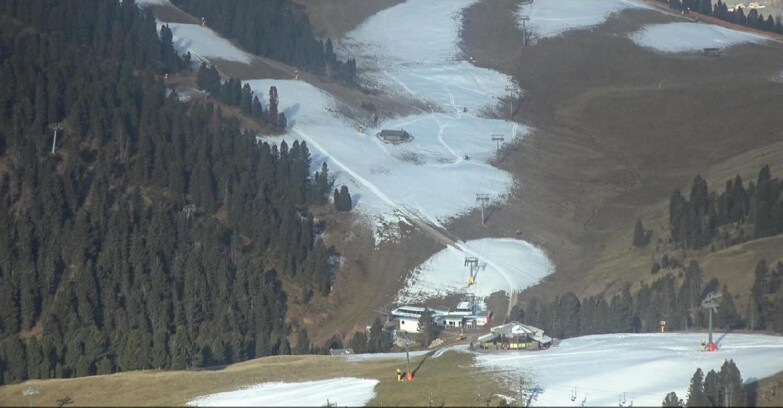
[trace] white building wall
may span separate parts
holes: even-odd
[[[418,326],[419,320],[415,318],[405,317],[399,317],[399,329],[405,331],[409,333],[419,333]]]

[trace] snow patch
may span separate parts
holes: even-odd
[[[524,241],[506,238],[502,239],[488,238],[459,243],[457,248],[450,246],[437,253],[415,269],[407,279],[403,288],[397,297],[396,302],[401,303],[421,302],[433,298],[442,297],[452,293],[461,293],[467,291],[470,271],[464,264],[466,256],[474,256],[479,258],[479,270],[476,276],[476,283],[470,286],[470,292],[482,298],[498,291],[505,291],[507,295],[536,284],[542,279],[554,271],[554,266],[545,253],[539,248]]]
[[[170,4],[169,0],[135,0],[135,4],[139,7],[141,8],[146,7],[160,5],[168,5]]]
[[[521,16],[528,16],[529,20],[524,24],[537,38],[556,37],[569,30],[583,29],[602,24],[611,15],[626,9],[648,7],[638,2],[625,0],[537,0],[530,3],[520,5],[518,10],[519,26],[522,27]]]
[[[714,369],[718,372],[725,359],[733,359],[745,380],[752,378],[763,378],[779,372],[783,366],[783,337],[755,334],[715,334],[719,347],[718,352],[699,352],[700,343],[708,337],[706,333],[653,333],[649,334],[615,334],[586,336],[563,340],[558,346],[542,352],[520,352],[497,354],[477,354],[476,365],[504,379],[510,387],[517,388],[520,376],[543,389],[534,404],[545,406],[580,405],[584,399],[587,406],[612,406],[618,404],[618,395],[625,393],[628,407],[632,400],[634,406],[659,406],[667,393],[673,391],[684,400],[692,376],[698,366],[705,372]],[[571,394],[575,386],[578,392],[576,402],[571,401]]]
[[[408,1],[375,14],[346,36],[337,50],[345,57],[354,56],[362,70],[360,78],[366,82],[398,94],[420,100],[431,105],[431,109],[449,112],[460,112],[467,108],[474,116],[483,108],[496,106],[500,99],[509,95],[508,86],[515,95],[519,93],[510,76],[491,70],[474,66],[463,60],[459,44],[462,11],[476,1],[433,0],[429,1]]]
[[[249,63],[252,57],[229,42],[210,29],[196,24],[172,23],[167,23],[157,22],[157,28],[159,32],[162,25],[167,24],[172,32],[172,40],[174,48],[178,53],[183,55],[189,51],[194,60],[218,59]]]
[[[344,358],[349,361],[357,362],[370,360],[383,359],[406,359],[406,352],[395,352],[393,353],[366,353],[345,355]],[[409,354],[413,357],[425,355],[431,352],[430,350],[418,350],[416,351],[410,351]]]
[[[400,237],[395,225],[405,217],[414,217],[438,224],[476,208],[475,193],[484,193],[501,202],[512,192],[513,180],[509,173],[491,166],[487,162],[494,154],[495,146],[491,139],[493,133],[505,134],[507,142],[522,137],[529,132],[529,128],[510,122],[459,114],[455,116],[439,113],[424,114],[383,121],[379,126],[365,129],[364,133],[357,133],[356,124],[339,115],[340,103],[324,92],[303,81],[262,79],[246,81],[259,96],[265,96],[272,85],[277,87],[279,95],[279,110],[285,112],[290,128],[288,133],[280,137],[263,139],[271,144],[285,140],[289,145],[296,139],[306,141],[312,155],[312,171],[319,170],[325,160],[337,184],[348,186],[357,209],[368,216],[379,240]],[[376,135],[383,128],[404,129],[413,135],[412,141],[395,145],[384,143]]]
[[[676,22],[663,24],[649,25],[629,35],[630,39],[640,46],[651,48],[659,51],[671,53],[695,51],[700,51],[705,48],[726,48],[743,43],[761,43],[767,40],[761,36],[730,29],[715,25],[685,22]]]
[[[187,403],[188,406],[326,406],[328,402],[332,406],[364,406],[375,397],[374,387],[378,384],[379,380],[347,377],[333,379],[295,383],[274,382],[264,383],[233,391],[213,394],[196,399]]]

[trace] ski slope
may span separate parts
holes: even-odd
[[[377,13],[347,35],[337,48],[356,58],[362,70],[360,80],[407,100],[416,99],[429,108],[411,116],[384,119],[375,126],[364,125],[364,133],[357,132],[359,124],[341,114],[351,110],[329,94],[303,81],[258,79],[245,81],[263,102],[271,86],[277,86],[279,97],[278,109],[285,113],[290,127],[285,135],[264,139],[271,143],[292,143],[296,139],[306,141],[312,156],[312,171],[319,170],[323,162],[327,162],[336,184],[349,186],[356,209],[366,215],[375,233],[377,244],[385,239],[396,239],[395,226],[417,220],[441,227],[451,219],[476,209],[476,194],[485,194],[500,205],[514,192],[514,180],[510,173],[490,165],[497,148],[491,137],[501,134],[507,143],[523,137],[531,131],[527,126],[488,116],[497,111],[501,98],[520,92],[509,76],[473,65],[463,59],[459,46],[461,12],[476,1],[437,0],[419,1],[402,3]],[[461,266],[465,256],[478,256],[486,267],[476,288],[487,294],[500,290],[510,293],[535,283],[553,269],[544,252],[521,241],[499,240],[494,243],[485,241],[487,248],[497,244],[501,249],[481,252],[484,243],[460,244],[434,261],[434,268],[421,268],[407,288],[412,296],[435,294],[435,288],[461,292],[468,279],[456,278],[462,288],[453,283],[450,269],[457,259]],[[171,24],[179,52],[187,50],[201,57],[239,60],[242,53],[206,28],[185,24]],[[398,144],[386,144],[375,135],[383,129],[406,129],[414,140]]]
[[[556,37],[569,30],[585,29],[601,24],[612,15],[628,8],[646,8],[649,7],[639,2],[628,0],[536,0],[527,4],[521,4],[518,11],[518,17],[519,27],[523,26],[521,16],[528,16],[529,20],[524,24],[537,38]]]
[[[517,352],[498,354],[479,354],[476,359],[476,365],[503,379],[513,388],[518,387],[520,376],[530,380],[531,388],[538,386],[542,390],[533,405],[546,406],[577,406],[583,403],[587,406],[616,406],[620,395],[625,394],[627,402],[624,406],[659,406],[667,393],[672,391],[685,400],[690,380],[697,367],[706,372],[712,369],[719,370],[725,359],[733,359],[741,372],[744,380],[767,377],[783,370],[783,337],[757,334],[714,334],[720,350],[711,353],[699,351],[700,342],[707,339],[707,333],[654,333],[649,334],[615,334],[586,336],[563,340],[557,347],[538,352]],[[577,399],[571,402],[571,393],[576,386]]]
[[[365,379],[346,377],[332,379],[294,383],[275,382],[265,383],[234,391],[218,393],[198,398],[187,403],[188,406],[312,406],[318,407],[327,406],[363,406],[376,396],[374,388],[379,381],[374,379]]]
[[[183,54],[190,52],[193,59],[201,61],[212,59],[218,59],[248,63],[251,61],[251,56],[238,48],[226,40],[210,29],[196,24],[174,23],[164,23],[168,25],[172,32],[172,41],[175,49],[179,54]],[[157,28],[159,32],[163,23],[157,22]]]
[[[411,116],[387,119],[373,127],[365,126],[363,135],[356,132],[359,124],[340,116],[341,104],[329,95],[303,82],[259,80],[247,81],[259,96],[266,95],[271,84],[277,86],[280,97],[280,105],[291,125],[288,135],[270,141],[301,139],[306,140],[313,155],[313,168],[317,169],[325,160],[336,177],[336,185],[348,185],[357,208],[373,220],[377,241],[395,234],[386,234],[383,229],[413,217],[437,225],[476,208],[476,193],[488,194],[500,203],[514,190],[511,174],[489,165],[497,147],[491,140],[492,134],[502,134],[507,142],[525,136],[531,129],[512,122],[484,117],[485,113],[496,109],[501,98],[518,91],[508,76],[461,61],[459,46],[460,11],[474,1],[435,0],[406,2],[379,12],[347,35],[337,49],[357,59],[362,71],[360,81],[369,82],[387,92],[423,102],[430,109]],[[376,135],[381,129],[406,129],[413,137],[412,141],[399,144],[385,144]]]
[[[478,116],[480,110],[494,107],[502,97],[508,97],[510,93],[518,95],[519,91],[509,76],[495,71],[475,66],[464,60],[459,46],[462,10],[473,4],[476,0],[438,0],[424,1],[419,0],[406,2],[378,12],[348,34],[338,49],[344,57],[354,56],[363,70],[361,80],[389,92],[431,103],[434,110],[455,113],[467,108],[471,115]]]
[[[535,246],[524,241],[512,239],[496,239],[489,238],[458,243],[458,247],[448,247],[435,254],[414,270],[397,297],[396,302],[401,303],[422,302],[428,299],[442,297],[451,293],[460,293],[469,289],[470,293],[483,297],[498,291],[504,291],[510,296],[512,292],[518,292],[537,283],[554,270],[554,266],[543,251]],[[467,288],[470,270],[464,265],[465,257],[473,256],[479,258],[479,269],[476,275],[476,283]]]
[[[766,37],[726,28],[716,25],[685,22],[676,22],[663,24],[649,25],[631,34],[629,38],[639,46],[651,48],[662,52],[673,53],[697,51],[701,52],[703,48],[719,48],[724,49],[741,43],[761,43],[766,41]]]

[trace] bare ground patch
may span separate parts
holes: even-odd
[[[346,0],[334,1],[312,0],[295,0],[296,3],[304,4],[307,15],[317,34],[334,39],[339,38],[360,24],[366,19],[381,10],[399,4],[403,0]]]
[[[783,87],[768,80],[783,67],[783,48],[776,43],[730,47],[720,58],[709,58],[694,54],[661,54],[636,46],[625,35],[645,24],[674,21],[674,17],[649,10],[628,10],[593,29],[568,32],[559,37],[544,39],[529,47],[522,47],[521,34],[513,15],[517,1],[480,1],[466,12],[462,46],[479,64],[512,75],[525,91],[524,105],[515,118],[536,128],[501,165],[514,173],[520,185],[514,199],[491,216],[487,227],[494,235],[513,236],[518,230],[525,239],[542,246],[553,259],[558,271],[524,295],[550,298],[569,289],[581,296],[616,291],[625,280],[648,279],[654,253],[632,250],[630,237],[635,220],[661,218],[671,190],[688,186],[695,174],[713,173],[710,188],[722,188],[725,175],[745,171],[756,164],[777,162],[783,117],[775,114]],[[479,235],[472,223],[456,222],[452,229],[461,237]],[[707,276],[720,272],[708,266]]]

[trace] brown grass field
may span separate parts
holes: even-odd
[[[231,391],[247,386],[270,381],[298,382],[343,377],[374,378],[380,381],[375,387],[376,397],[368,403],[372,406],[424,406],[430,403],[435,406],[497,406],[501,399],[495,394],[507,392],[485,375],[481,375],[472,365],[472,353],[447,352],[438,358],[427,356],[411,357],[411,365],[416,375],[413,382],[397,382],[395,371],[398,367],[405,372],[405,358],[379,359],[360,362],[350,362],[341,357],[321,356],[279,356],[257,359],[214,370],[188,371],[141,371],[72,379],[39,380],[0,387],[0,406],[27,406],[28,401],[21,391],[34,386],[41,391],[35,400],[36,406],[55,406],[59,399],[70,397],[75,406],[180,406],[198,397],[218,392]]]

